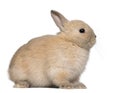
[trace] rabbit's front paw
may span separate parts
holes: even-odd
[[[80,83],[77,85],[73,83],[74,84],[71,83],[69,84],[61,85],[60,88],[67,89],[86,89],[87,87],[82,83]]]
[[[80,83],[75,87],[81,89],[86,89],[87,88],[83,83]]]

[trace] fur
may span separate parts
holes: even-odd
[[[96,38],[95,40],[95,35],[93,31],[87,24],[82,21],[76,20],[70,21],[66,19],[63,15],[56,11],[51,10],[51,14],[53,19],[58,27],[60,28],[61,32],[56,35],[48,35],[32,39],[26,44],[19,48],[13,57],[10,64],[9,69],[9,75],[11,80],[15,83],[14,87],[19,87],[23,88],[28,87],[45,87],[56,86],[60,88],[86,88],[86,86],[80,82],[79,83],[79,78],[84,70],[89,56],[90,48],[95,44]],[[80,28],[84,28],[86,32],[84,33],[80,33],[79,30]]]

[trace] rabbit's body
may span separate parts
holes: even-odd
[[[58,36],[45,36],[43,37],[37,38],[32,40],[27,44],[21,47],[20,50],[17,51],[12,61],[12,63],[10,67],[10,73],[14,73],[11,75],[11,79],[14,81],[25,80],[29,82],[32,86],[39,86],[41,87],[54,85],[54,81],[53,80],[60,74],[66,75],[66,78],[71,81],[77,80],[80,74],[83,70],[87,61],[89,52],[84,49],[81,48],[77,45],[71,42],[67,41],[66,41]],[[14,69],[18,68],[17,69],[17,70]],[[61,58],[63,59],[60,59]]]
[[[33,39],[26,44],[21,47],[15,54],[12,59],[10,64],[9,71],[10,79],[15,82],[15,87],[43,87],[56,86],[62,88],[85,88],[85,84],[79,83],[79,78],[84,69],[88,59],[89,55],[89,51],[91,47],[95,44],[95,35],[92,30],[88,25],[81,21],[76,20],[74,21],[69,21],[66,19],[59,13],[55,11],[52,11],[52,16],[57,26],[60,28],[61,32],[56,35],[48,35],[41,37],[40,37]]]

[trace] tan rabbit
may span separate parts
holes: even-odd
[[[9,68],[9,75],[11,80],[15,83],[14,87],[20,88],[35,87],[47,87],[56,86],[60,88],[78,88],[82,89],[87,87],[79,81],[79,78],[84,70],[89,56],[90,48],[94,45],[96,40],[95,35],[92,29],[85,23],[83,21],[75,20],[70,21],[66,19],[63,15],[56,11],[51,10],[51,15],[56,24],[60,29],[61,33],[60,31],[57,35],[48,35],[32,39],[28,43],[24,45],[16,52],[11,61]]]

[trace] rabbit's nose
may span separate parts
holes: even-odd
[[[95,39],[97,37],[95,34]]]

